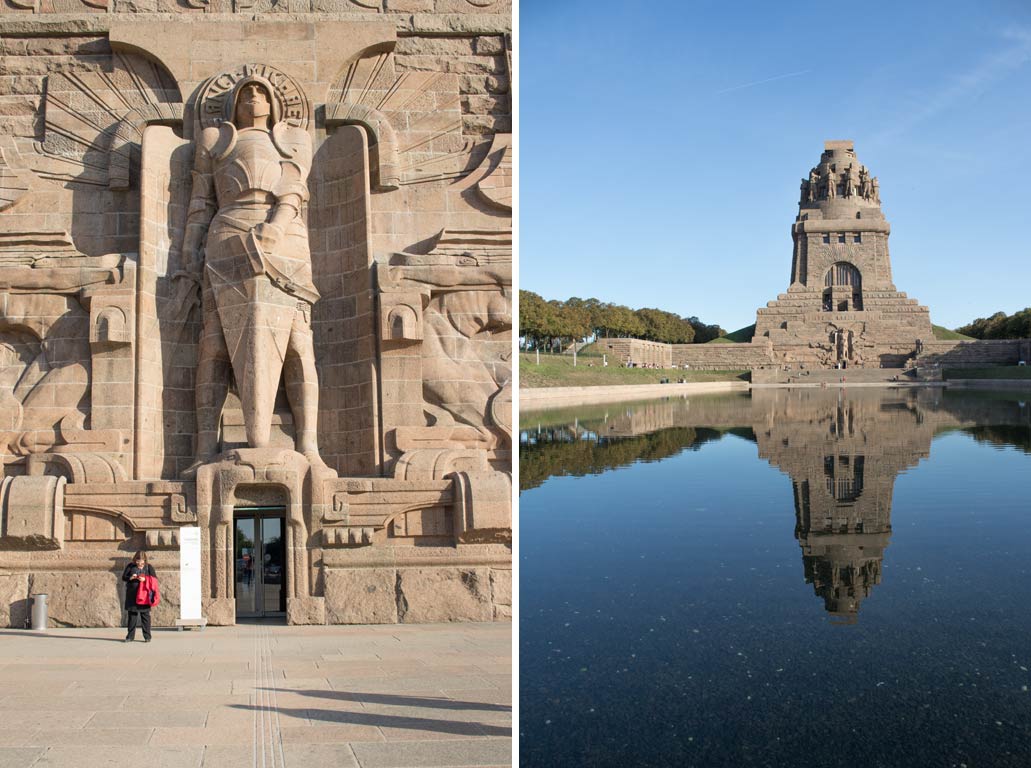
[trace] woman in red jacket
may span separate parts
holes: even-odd
[[[136,600],[141,581],[146,576],[157,576],[154,570],[147,562],[144,551],[138,551],[135,555],[132,562],[124,569],[122,580],[126,583],[125,600],[125,607],[128,613],[128,628],[125,642],[130,642],[134,640],[136,627],[141,624],[145,642],[151,642],[151,626],[150,605],[137,605]]]

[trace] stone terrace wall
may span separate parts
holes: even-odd
[[[770,364],[772,360],[767,344],[735,344],[727,343],[705,344],[669,344],[629,338],[603,338],[598,340],[598,348],[624,365],[629,359],[638,364],[654,364],[664,368],[683,367],[686,363],[691,369],[714,370],[744,370]]]
[[[623,365],[630,361],[638,365],[656,365],[662,368],[672,368],[672,347],[668,344],[644,340],[628,338],[601,338],[595,343],[598,349]]]
[[[693,369],[716,370],[744,370],[768,364],[772,361],[767,344],[750,344],[716,343],[714,344],[686,344],[672,345],[672,354],[673,364],[679,367],[686,365]]]
[[[919,366],[936,365],[944,367],[974,367],[1004,365],[1014,365],[1022,360],[1027,361],[1031,351],[1031,340],[994,340],[980,341],[949,340],[943,341],[924,342],[922,353],[916,358]]]
[[[762,367],[776,363],[767,344],[678,344],[672,345],[635,339],[602,338],[598,340],[599,348],[621,363],[631,360],[639,364],[656,364],[662,367],[684,367],[705,370],[744,370]],[[923,342],[923,353],[916,359],[920,366],[938,365],[944,367],[974,367],[1004,365],[1016,365],[1020,360],[1028,361],[1031,356],[1031,340],[1007,340],[979,341],[950,340]],[[877,349],[881,358],[891,358],[886,362],[882,360],[882,367],[901,366],[910,354],[908,347],[885,347]],[[821,365],[817,352],[804,345],[795,345],[789,358],[815,366]],[[877,367],[875,358],[867,367]]]

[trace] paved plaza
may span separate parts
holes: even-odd
[[[124,629],[57,629],[41,634],[18,630],[0,630],[0,768],[137,765],[157,768],[185,766],[340,767],[385,768],[405,766],[490,766],[511,764],[511,624],[480,624],[348,626],[296,626],[246,624],[195,631],[155,630],[152,643],[123,644]]]

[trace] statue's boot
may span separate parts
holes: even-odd
[[[277,289],[264,276],[247,280],[242,291],[227,292],[219,297],[219,311],[242,406],[248,445],[254,448],[268,447],[276,397],[282,374],[290,332],[297,309],[297,300]]]

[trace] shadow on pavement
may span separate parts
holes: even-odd
[[[122,643],[124,639],[124,627],[118,637],[96,637],[65,634],[62,630],[58,629],[56,634],[50,634],[55,630],[49,630],[45,632],[18,629],[16,630],[0,630],[0,637],[4,636],[25,637],[34,637],[42,639],[73,640],[79,640]],[[154,632],[159,631],[155,627]]]
[[[403,714],[397,715],[367,712],[357,712],[323,709],[305,709],[277,708],[281,714],[328,723],[428,731],[445,734],[493,737],[511,737],[513,731],[510,727],[463,721],[423,718]],[[261,690],[298,694],[341,701],[367,702],[408,707],[432,707],[455,710],[465,710],[474,709],[507,712],[511,710],[510,706],[412,696],[324,691],[305,691],[270,689]],[[266,709],[261,706],[234,704],[232,708],[252,711]]]
[[[322,690],[310,690],[276,689],[277,692],[285,692],[340,701],[364,702],[398,706],[405,706],[459,710],[466,710],[471,709],[488,711],[511,712],[511,705],[461,701],[439,698],[431,698],[398,694],[379,694],[367,692],[330,691]]]

